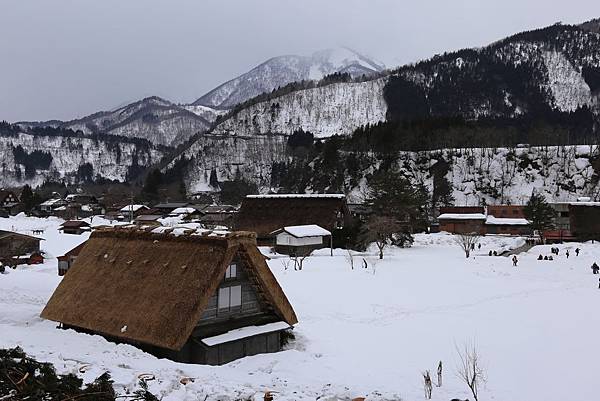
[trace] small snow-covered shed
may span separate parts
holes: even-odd
[[[275,236],[275,248],[278,253],[301,256],[310,254],[313,250],[331,246],[331,232],[315,224],[307,225],[287,226],[275,231],[271,234]]]

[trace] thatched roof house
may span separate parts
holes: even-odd
[[[87,232],[91,230],[91,225],[83,220],[67,220],[59,227],[59,231],[63,231],[63,233],[67,234],[71,234],[80,235],[84,232]]]
[[[158,227],[149,232],[130,228],[98,230],[94,232],[42,312],[41,317],[62,323],[66,326],[101,334],[110,339],[133,344],[149,352],[183,362],[217,364],[225,363],[243,356],[280,350],[280,333],[298,322],[293,309],[256,246],[255,234],[244,232],[201,232],[191,229]]]
[[[274,195],[249,195],[243,200],[234,226],[236,230],[255,231],[259,240],[264,240],[272,238],[273,232],[287,226],[308,225],[315,224],[329,231],[343,227],[350,217],[345,195],[341,194],[278,194]]]

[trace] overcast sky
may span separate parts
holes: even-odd
[[[16,121],[21,120],[73,119],[96,111],[111,109],[150,95],[159,95],[175,102],[191,102],[215,86],[244,72],[271,57],[284,54],[309,54],[316,50],[345,45],[381,61],[390,67],[428,57],[433,54],[465,47],[480,46],[519,31],[548,25],[558,21],[577,23],[600,16],[600,0],[423,0],[419,1],[391,0],[188,0],[94,0],[0,0],[0,120]]]

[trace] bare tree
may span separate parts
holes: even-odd
[[[347,250],[347,254],[345,257],[346,260],[349,264],[352,270],[354,270],[354,258],[353,251],[350,249]]]
[[[474,232],[472,233],[455,234],[455,242],[462,248],[465,253],[466,258],[469,258],[471,250],[474,250],[475,246],[478,242],[480,238],[480,235]]]
[[[291,261],[293,261],[294,265],[294,270],[302,270],[304,261],[312,252],[312,250],[309,250],[304,252],[300,251],[296,251],[299,252],[290,256]]]
[[[467,384],[475,400],[478,401],[478,395],[479,387],[485,380],[485,371],[481,365],[478,353],[475,344],[466,344],[462,350],[456,347],[460,358],[460,364],[457,368],[457,374],[460,379]]]
[[[404,226],[393,218],[381,216],[372,216],[366,225],[366,230],[362,236],[362,242],[367,243],[374,242],[378,248],[379,254],[379,259],[383,259],[384,255],[384,249],[389,245],[394,244],[394,236],[403,230]]]

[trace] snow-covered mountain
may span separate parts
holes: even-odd
[[[205,136],[199,138],[182,155],[191,160],[186,179],[191,190],[202,188],[206,180],[202,172],[212,168],[218,171],[220,179],[231,179],[238,170],[248,179],[268,186],[269,169],[266,157],[274,164],[290,158],[282,144],[287,136],[298,130],[310,131],[316,137],[325,138],[334,135],[350,135],[359,127],[405,118],[452,117],[459,116],[469,120],[484,118],[512,119],[529,113],[543,119],[561,112],[572,112],[581,107],[592,109],[597,119],[600,91],[600,34],[577,26],[556,25],[542,29],[521,33],[479,49],[468,49],[435,57],[423,62],[399,68],[389,75],[360,82],[351,81],[302,86],[261,96],[238,107],[224,117],[209,133],[211,138],[220,138],[221,142],[234,141],[237,148],[252,147],[258,142],[269,149],[282,149],[282,154],[261,155],[259,160],[247,152],[216,150],[217,142],[207,143]]]
[[[326,137],[334,135],[349,135],[358,127],[368,124],[374,124],[386,120],[387,105],[384,99],[383,90],[387,82],[387,76],[363,82],[341,82],[297,91],[293,91],[288,94],[268,101],[260,102],[242,109],[216,126],[212,132],[221,135],[262,135],[270,133],[291,134],[295,131],[300,129],[314,133],[318,137]]]
[[[157,163],[164,157],[168,149],[163,147],[152,145],[149,141],[102,135],[86,136],[65,130],[41,130],[19,129],[17,125],[8,126],[4,122],[0,129],[0,157],[1,162],[0,187],[9,187],[27,184],[37,186],[49,181],[79,182],[102,179],[124,182],[135,179],[148,167]]]
[[[115,135],[145,139],[155,144],[170,146],[177,146],[199,131],[204,131],[210,127],[211,123],[216,117],[217,113],[210,114],[210,108],[187,108],[170,102],[158,97],[149,97],[112,111],[99,112],[83,118],[62,123],[61,127],[74,130],[80,130],[87,134],[93,133]]]
[[[347,73],[354,77],[367,76],[383,71],[386,67],[381,63],[377,62],[348,48],[340,48],[318,51],[309,56],[287,55],[272,58],[249,71],[215,88],[195,101],[192,105],[202,105],[214,108],[229,109],[254,97],[290,83],[305,80],[318,80],[329,74],[337,72]]]

